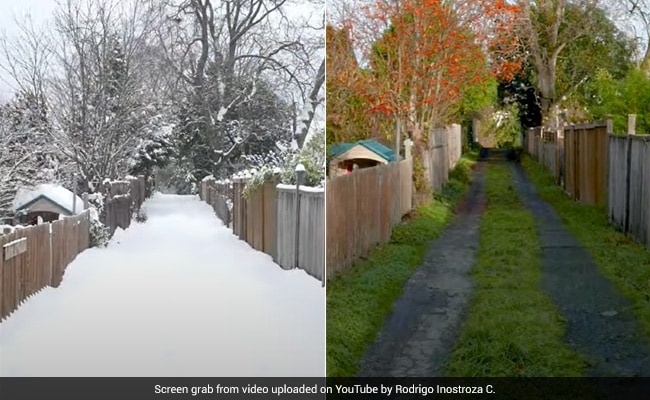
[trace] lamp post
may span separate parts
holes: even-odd
[[[299,268],[299,252],[300,216],[300,185],[304,183],[304,179],[306,175],[306,170],[303,164],[299,163],[295,168],[296,180],[296,216],[295,241],[296,245],[295,250],[295,264],[294,268]]]

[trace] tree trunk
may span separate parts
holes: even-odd
[[[299,148],[302,148],[306,139],[317,108],[320,103],[318,96],[320,90],[325,81],[325,59],[323,59],[320,65],[311,91],[308,99],[308,103],[311,107],[303,120],[301,120],[302,124],[302,129],[300,132],[296,132],[296,140]]]
[[[554,126],[554,107],[557,101],[556,96],[555,80],[556,78],[556,60],[554,56],[541,65],[537,66],[538,73],[537,80],[537,88],[541,96],[540,103],[543,125],[549,127]]]

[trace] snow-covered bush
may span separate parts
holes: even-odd
[[[325,165],[326,161],[325,130],[318,130],[312,137],[294,156],[282,169],[281,183],[288,184],[296,184],[296,178],[295,169],[298,164],[302,164],[307,171],[304,186],[321,187],[325,177],[326,170]]]
[[[98,247],[105,246],[110,239],[110,231],[108,227],[106,227],[102,221],[105,220],[104,196],[100,193],[89,194],[88,198],[90,213],[90,247]]]
[[[279,150],[263,157],[259,156],[247,156],[248,163],[253,168],[247,172],[250,176],[243,193],[247,197],[266,182],[275,180],[279,183],[288,184],[296,184],[296,175],[295,170],[297,165],[302,164],[305,168],[306,172],[304,186],[322,187],[325,177],[325,162],[326,158],[325,149],[325,130],[318,130],[300,150],[293,150],[288,147]]]
[[[134,213],[135,214],[134,218],[136,222],[141,223],[142,223],[146,222],[148,218],[146,213],[143,208],[141,208]]]

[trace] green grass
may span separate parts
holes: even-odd
[[[505,166],[489,166],[486,179],[487,210],[482,217],[480,228],[480,247],[472,276],[477,282],[466,320],[449,362],[447,372],[449,376],[478,377],[528,377],[581,376],[586,362],[564,342],[565,324],[554,304],[539,288],[541,257],[541,252],[533,216],[524,209],[512,185],[511,171]]]
[[[443,190],[428,204],[419,208],[409,222],[394,227],[390,242],[374,248],[366,259],[356,262],[351,268],[327,282],[327,376],[334,377],[356,376],[359,363],[367,347],[375,338],[392,308],[393,303],[401,294],[403,285],[422,262],[426,250],[430,241],[440,236],[453,215],[453,209],[466,191],[467,183],[454,180],[450,180]],[[473,162],[464,158],[459,164],[468,165]],[[468,157],[475,156],[471,152]]]
[[[633,310],[643,332],[650,338],[650,251],[614,228],[608,222],[606,207],[585,205],[573,200],[556,184],[551,174],[545,170],[543,166],[527,156],[522,163],[528,176],[535,186],[538,194],[541,199],[552,205],[569,229],[592,254],[604,276],[611,280],[626,297],[632,302]]]

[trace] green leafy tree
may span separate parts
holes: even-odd
[[[605,70],[598,70],[593,81],[589,84],[588,89],[590,95],[589,108],[593,119],[605,119],[608,115],[613,118],[615,132],[620,133],[627,132],[627,114],[636,114],[636,132],[650,134],[650,77],[641,69],[635,68],[630,70],[624,78],[618,80]]]
[[[494,106],[498,98],[498,82],[494,77],[484,82],[468,86],[465,90],[464,96],[462,98],[459,102],[455,116],[460,120],[466,120],[475,114],[493,106]]]
[[[625,74],[630,58],[632,47],[627,39],[607,16],[606,12],[597,6],[597,2],[582,0],[569,1],[565,0],[543,0],[534,2],[519,1],[522,13],[517,32],[525,46],[528,62],[533,73],[531,80],[537,92],[544,123],[551,124],[555,115],[555,106],[580,103],[581,97],[579,93],[599,65],[615,75]]]

